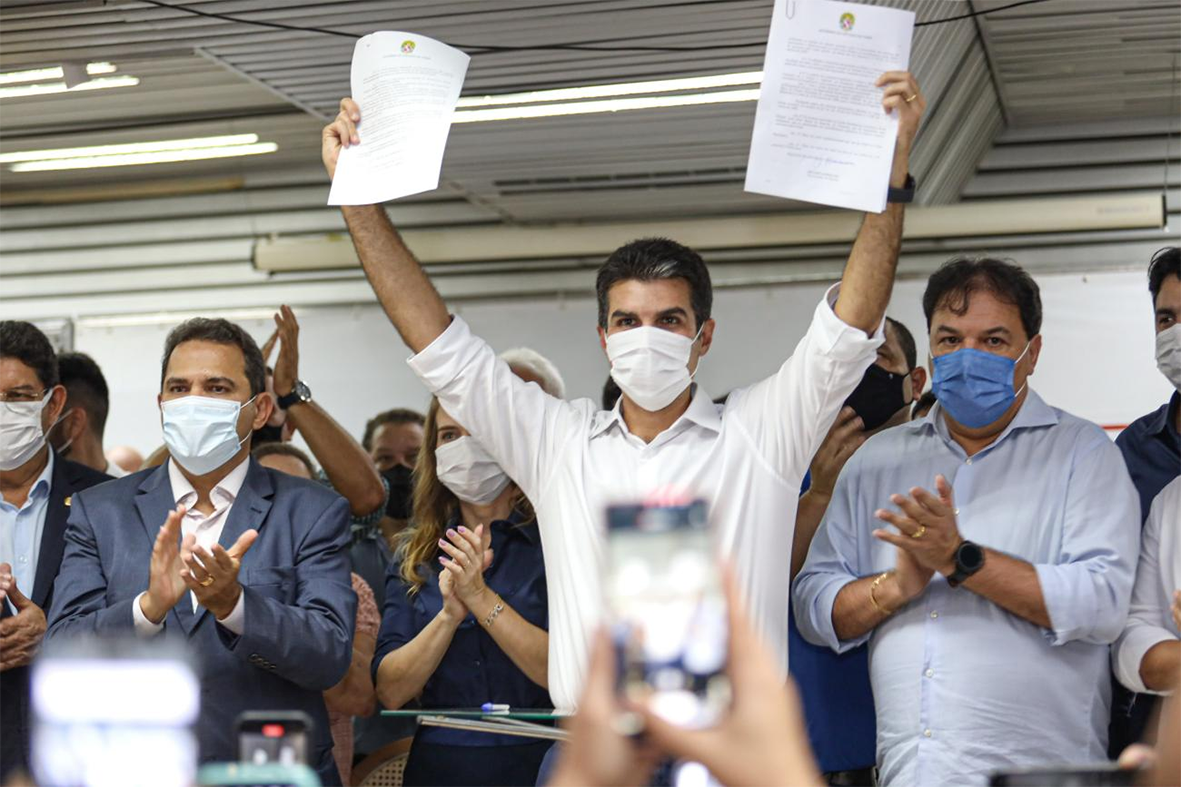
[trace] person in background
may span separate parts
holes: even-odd
[[[1128,620],[1112,654],[1113,665],[1120,683],[1131,691],[1158,695],[1170,693],[1181,681],[1181,476],[1169,483],[1155,499],[1143,529],[1139,561]]]
[[[926,417],[937,400],[935,393],[929,390],[922,394],[914,404],[911,414],[910,420],[917,420]]]
[[[603,386],[601,394],[601,404],[603,410],[613,410],[622,395],[622,392],[612,376],[609,375]]]
[[[369,717],[376,710],[376,696],[370,672],[380,621],[380,615],[371,586],[353,570],[351,574],[352,587],[358,598],[352,661],[344,678],[334,687],[324,692],[333,743],[333,755],[343,783],[350,784],[354,749],[354,717]],[[267,443],[253,450],[253,455],[260,465],[301,478],[314,480],[320,477],[310,458],[297,447],[284,443]]]
[[[526,382],[535,382],[548,394],[559,399],[565,399],[566,389],[563,377],[555,364],[536,350],[526,347],[519,347],[502,352],[500,357],[518,377]]]
[[[1156,339],[1156,361],[1158,369],[1175,390],[1168,401],[1158,409],[1137,419],[1121,432],[1115,442],[1122,454],[1139,495],[1141,522],[1146,521],[1153,501],[1165,486],[1181,473],[1181,248],[1175,246],[1159,249],[1151,259],[1148,270],[1148,282]],[[1109,755],[1114,758],[1127,746],[1142,739],[1156,702],[1151,696],[1138,697],[1127,688],[1130,684],[1120,680],[1115,685],[1110,733]]]
[[[30,322],[0,320],[0,544],[0,784],[28,769],[29,745],[29,665],[39,649],[47,628],[46,611],[53,600],[54,581],[59,572],[72,496],[82,490],[109,480],[109,476],[82,464],[64,459],[48,445],[46,436],[65,411],[68,394],[60,381],[58,359],[48,338]]]
[[[123,475],[138,471],[144,464],[144,458],[141,453],[131,446],[119,445],[107,450],[106,457],[109,462],[123,471]]]
[[[103,484],[74,496],[62,562],[49,615],[48,641],[95,636],[183,639],[200,668],[202,700],[196,730],[200,762],[236,760],[235,721],[242,711],[280,708],[306,713],[313,721],[306,760],[324,784],[339,784],[322,692],[337,685],[350,666],[357,600],[348,575],[348,502],[324,486],[263,467],[250,457],[252,431],[268,421],[273,404],[265,389],[265,365],[256,342],[239,326],[222,319],[192,318],[173,329],[166,339],[161,368],[160,417],[169,457],[164,465]]]
[[[108,386],[100,368],[90,356],[79,352],[64,352],[57,355],[61,383],[67,391],[65,411],[50,431],[49,440],[57,454],[113,477],[121,477],[128,473],[106,457],[103,448],[103,435],[110,405]]]
[[[400,466],[413,471],[423,442],[425,418],[420,412],[405,408],[395,408],[378,414],[367,422],[362,442],[363,446],[380,472],[385,472],[395,466]]]
[[[400,534],[395,560],[389,572],[381,630],[373,665],[377,695],[384,708],[397,709],[418,698],[423,708],[479,707],[488,701],[520,708],[547,708],[548,606],[540,538],[530,505],[513,482],[467,431],[432,400],[426,419],[425,443],[418,457],[412,526]],[[549,744],[520,737],[419,726],[407,763],[403,782],[408,785],[532,785]]]
[[[1028,386],[1042,350],[1040,293],[1034,280],[1020,267],[1002,260],[956,258],[932,273],[923,298],[938,401],[927,417],[874,435],[846,463],[794,589],[795,617],[806,639],[841,653],[869,641],[881,784],[983,784],[991,771],[1056,764],[1083,765],[1105,759],[1110,705],[1109,652],[1127,617],[1139,537],[1137,496],[1117,450],[1101,428],[1048,405]]]
[[[872,785],[876,750],[874,708],[868,668],[868,648],[863,645],[838,655],[827,647],[810,644],[800,634],[792,611],[789,621],[790,669],[801,694],[809,739],[828,785]],[[908,421],[910,404],[926,384],[926,369],[918,365],[914,337],[902,322],[886,317],[886,341],[878,349],[878,356],[848,400],[811,463],[808,487],[801,497],[796,516],[796,539],[804,539],[801,548],[792,551],[799,563],[793,566],[793,576],[802,565],[808,546],[828,507],[837,478],[845,463],[871,435]]]

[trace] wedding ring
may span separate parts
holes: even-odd
[[[917,94],[912,94],[911,96],[904,99],[906,103],[910,103],[916,99],[917,98]]]
[[[207,587],[213,584],[214,580],[212,576],[208,576],[203,580],[199,581],[199,585],[203,587]]]
[[[927,529],[925,525],[920,525],[919,529],[915,532],[909,535],[914,539],[919,539],[924,536]]]

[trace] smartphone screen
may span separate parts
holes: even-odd
[[[200,690],[197,674],[181,650],[110,640],[76,640],[57,648],[47,648],[33,664],[31,682],[33,726],[31,764],[38,784],[96,787],[187,787],[195,782],[198,756],[194,727],[199,712]]]
[[[256,765],[275,764],[287,766],[308,763],[308,738],[312,723],[306,714],[296,711],[275,711],[271,712],[251,712],[242,714],[237,721],[237,731],[240,762]]]
[[[728,649],[728,621],[704,500],[672,505],[617,505],[607,510],[609,545],[604,589],[611,630],[616,650],[620,690],[631,697],[646,697],[656,712],[670,722],[688,727],[707,727],[717,722],[730,700],[730,685],[724,673]]]

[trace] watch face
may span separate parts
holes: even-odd
[[[294,386],[293,391],[300,401],[307,401],[311,399],[311,392],[309,387],[301,380],[297,380]]]
[[[971,542],[964,542],[959,549],[957,557],[959,563],[969,570],[976,570],[982,565],[984,557],[983,550],[977,545]]]

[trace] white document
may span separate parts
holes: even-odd
[[[886,71],[907,70],[915,15],[909,11],[828,0],[776,0],[771,26],[745,182],[746,191],[864,211],[881,212],[885,209],[898,123],[896,112],[886,113],[881,105],[883,91],[873,83]]]
[[[461,51],[425,36],[395,31],[383,31],[363,36],[355,46],[351,69],[351,92],[362,113],[357,130],[362,143],[341,150],[328,200],[328,205],[359,205],[374,204],[430,190],[438,186],[445,145],[470,58]]]

